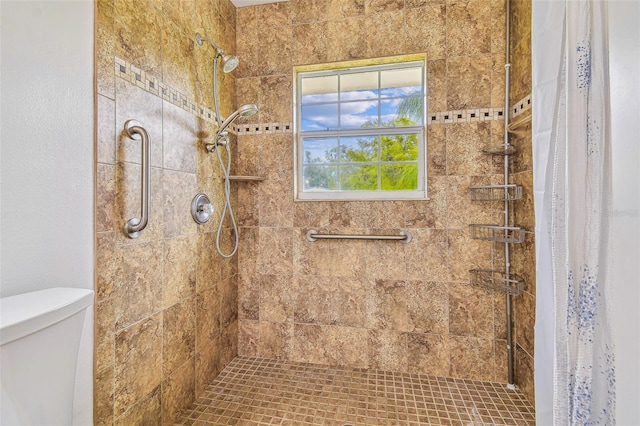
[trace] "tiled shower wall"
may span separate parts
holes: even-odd
[[[502,223],[500,203],[471,203],[466,195],[468,185],[502,183],[503,159],[481,155],[482,147],[502,143],[504,122],[500,118],[488,121],[429,124],[428,129],[428,201],[348,202],[293,202],[293,133],[239,134],[235,174],[265,176],[264,182],[236,182],[241,240],[239,256],[239,354],[323,364],[373,368],[507,382],[506,328],[504,295],[469,286],[469,268],[502,268],[503,245],[468,238],[469,223]],[[260,106],[259,116],[252,117],[253,128],[265,129],[265,123],[292,123],[292,66],[421,52],[427,52],[428,113],[504,106],[505,10],[504,0],[435,1],[405,0],[294,0],[287,2],[237,9],[237,52],[242,61],[237,74],[237,104],[253,102]],[[306,241],[305,234],[311,228],[332,233],[397,233],[406,228],[414,237],[410,244],[370,241]],[[525,366],[517,371],[518,384],[532,385],[532,372],[523,356],[530,342],[533,313],[519,303],[516,327],[520,360]],[[530,244],[518,253],[520,267],[531,277],[534,259]],[[515,209],[532,208],[531,203],[520,204]],[[527,231],[534,231],[532,223],[526,223]]]
[[[213,132],[211,120],[199,107],[213,108],[212,83],[213,48],[196,46],[193,34],[200,32],[230,51],[235,49],[235,9],[228,0],[167,1],[153,0],[98,0],[96,21],[97,135],[96,241],[97,245],[95,380],[95,425],[172,424],[181,409],[186,408],[237,353],[237,267],[235,259],[223,261],[215,251],[215,231],[221,209],[222,180],[216,157],[205,152],[203,139]],[[138,239],[129,239],[123,232],[125,221],[140,214],[140,142],[122,136],[125,120],[136,119],[149,132],[151,151],[151,209],[149,225]],[[191,217],[190,201],[199,192],[207,192],[216,207],[216,215],[207,225],[197,226]],[[220,80],[223,115],[229,114],[235,106],[235,81],[231,75],[223,75]],[[228,230],[223,241],[229,249]]]

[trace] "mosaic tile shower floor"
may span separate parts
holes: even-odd
[[[205,393],[181,418],[177,425],[351,425],[355,426],[368,425],[535,425],[534,409],[520,392],[507,390],[504,384],[428,376],[421,374],[388,372],[377,370],[352,369],[242,357],[234,359],[208,387]]]

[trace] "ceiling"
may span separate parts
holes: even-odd
[[[260,4],[275,3],[285,1],[290,1],[288,0],[231,0],[231,2],[235,5],[233,6],[240,7],[251,6]]]

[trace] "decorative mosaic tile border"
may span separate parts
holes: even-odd
[[[137,86],[209,122],[216,123],[216,116],[214,111],[161,81],[123,59],[116,56],[114,62],[116,76]],[[504,108],[477,108],[475,109],[444,111],[429,113],[427,119],[427,124],[442,124],[502,120],[504,119]],[[230,133],[238,135],[272,134],[277,133],[291,133],[293,128],[292,123],[288,122],[282,123],[274,122],[272,123],[255,123],[235,124],[230,127]],[[510,115],[514,118],[531,108],[531,93],[511,107]]]
[[[216,116],[214,111],[204,105],[198,103],[193,99],[159,80],[152,75],[140,69],[123,59],[115,56],[115,75],[139,87],[148,92],[160,97],[165,100],[205,120],[213,123],[216,122]]]

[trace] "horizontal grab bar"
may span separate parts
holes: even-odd
[[[407,231],[400,232],[400,235],[364,235],[342,234],[320,234],[315,230],[312,229],[307,232],[307,241],[314,242],[320,239],[346,239],[369,240],[393,240],[408,243],[412,240],[412,235]]]

